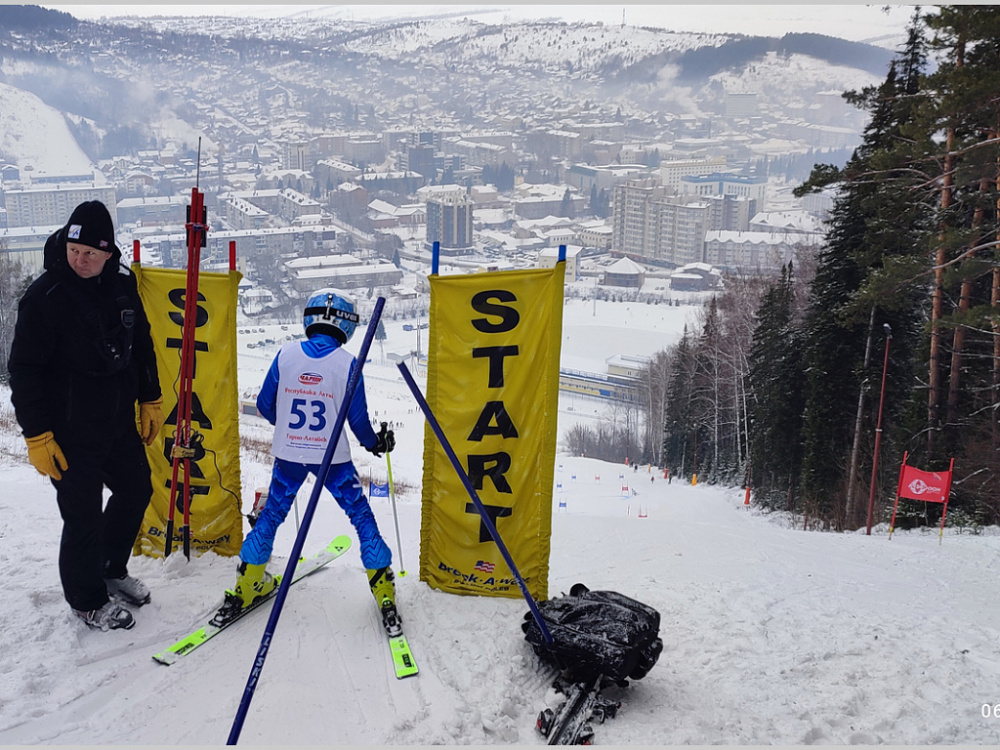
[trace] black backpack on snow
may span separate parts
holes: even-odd
[[[614,591],[592,591],[580,582],[571,587],[570,593],[538,604],[539,610],[554,642],[547,644],[530,610],[525,616],[522,628],[526,639],[540,658],[563,671],[566,676],[574,681],[594,679],[599,675],[624,685],[627,678],[639,679],[646,675],[656,662],[662,650],[662,640],[658,637],[660,614],[651,607]]]

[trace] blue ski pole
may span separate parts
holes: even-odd
[[[549,644],[553,643],[553,639],[547,627],[534,599],[528,590],[525,582],[467,475],[415,381],[404,363],[400,362],[397,366],[432,428],[480,515],[482,521],[499,549],[501,554],[515,578],[544,639]]]
[[[227,741],[228,745],[236,745],[256,688],[279,617],[318,502],[319,497],[324,486],[335,449],[340,436],[372,342],[385,302],[384,298],[378,297],[360,351],[356,358],[356,365],[348,381],[343,402],[337,416],[301,526],[298,532],[264,633]]]

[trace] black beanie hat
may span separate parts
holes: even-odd
[[[116,250],[114,230],[113,224],[109,211],[103,203],[97,200],[83,202],[75,208],[67,224],[67,241],[75,242],[108,252],[112,252]]]

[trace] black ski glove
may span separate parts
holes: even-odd
[[[382,421],[380,430],[376,435],[377,441],[374,447],[367,449],[376,456],[380,456],[385,453],[391,453],[395,446],[394,431],[387,429],[387,423]]]

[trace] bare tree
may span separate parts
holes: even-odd
[[[13,258],[7,250],[6,241],[0,238],[0,381],[7,382],[9,376],[8,371],[8,360],[16,322],[18,303],[29,281],[23,272],[21,263]]]

